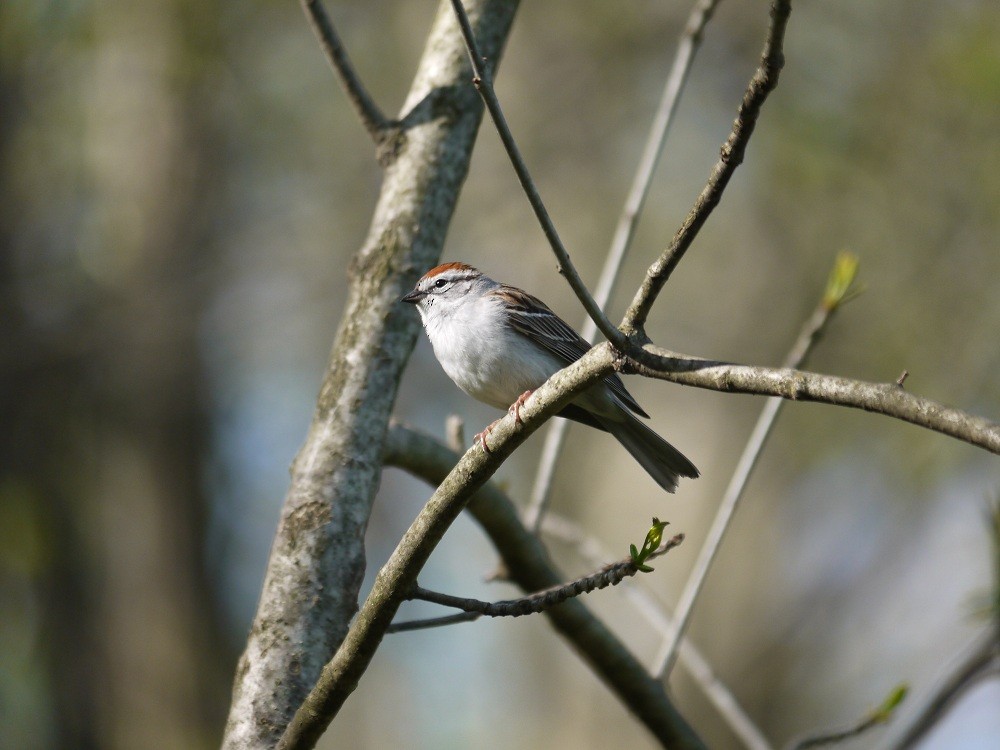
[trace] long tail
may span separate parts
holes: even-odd
[[[664,490],[671,493],[676,490],[679,477],[696,478],[700,475],[698,469],[679,451],[631,414],[622,413],[623,421],[614,421],[597,418],[602,427],[613,435]]]

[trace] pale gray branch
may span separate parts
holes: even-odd
[[[896,382],[876,383],[792,369],[742,365],[682,355],[647,344],[642,350],[645,359],[654,362],[656,367],[630,360],[628,369],[645,376],[716,391],[781,397],[788,400],[807,401],[849,407],[885,415],[959,439],[996,454],[1000,454],[1000,424],[910,393]]]
[[[753,470],[770,434],[785,400],[778,397],[772,397],[767,400],[739,459],[721,502],[676,606],[673,620],[659,652],[654,659],[654,673],[662,678],[670,674],[681,642],[691,621],[695,604],[706,580],[710,568],[720,549],[723,538],[731,523]],[[820,338],[837,306],[827,305],[824,299],[805,323],[783,364],[786,368],[796,368],[802,365],[815,344]]]

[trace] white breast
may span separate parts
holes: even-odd
[[[556,358],[505,325],[503,317],[492,306],[498,304],[487,296],[471,304],[460,305],[444,314],[433,315],[433,322],[423,315],[425,327],[437,358],[448,376],[464,391],[478,400],[498,408],[506,409],[524,392],[538,387],[562,366]]]

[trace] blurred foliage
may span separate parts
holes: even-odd
[[[199,3],[192,0],[8,0],[0,5],[0,437],[0,704],[5,743],[13,747],[215,747],[221,732],[235,660],[252,614],[291,458],[304,432],[341,305],[348,259],[363,237],[380,180],[370,144],[343,98],[296,2]],[[844,310],[810,364],[815,369],[888,382],[909,369],[908,388],[995,418],[1000,414],[999,171],[1000,11],[987,0],[954,3],[845,1],[794,4],[785,71],[731,187],[649,322],[654,339],[690,353],[766,363],[779,361],[818,293],[834,251],[849,246],[864,259],[866,294]],[[855,413],[799,405],[784,416],[694,619],[693,639],[775,742],[851,715],[860,697],[876,704],[883,685],[905,679],[919,692],[967,634],[963,600],[993,573],[977,503],[1000,483],[995,458],[914,429]],[[561,2],[524,4],[498,78],[499,96],[561,232],[588,278],[595,278],[690,3]],[[540,623],[477,626],[387,643],[386,668],[376,665],[326,741],[352,747],[540,746],[649,746],[649,740]],[[758,403],[642,382],[633,386],[664,434],[696,458],[705,476],[668,504],[600,437],[573,433],[554,500],[616,549],[645,517],[665,517],[690,540],[654,576],[666,600],[677,590]],[[754,66],[766,21],[766,3],[723,3],[706,35],[613,309],[621,312],[649,260],[666,244],[708,174]],[[571,321],[580,317],[487,123],[447,251],[544,297]],[[389,114],[401,105],[436,3],[379,1],[328,6],[364,79]],[[453,390],[422,343],[401,388],[399,415],[435,431],[449,409],[477,424],[493,417]],[[377,566],[425,495],[422,488],[388,475],[371,524],[369,558]],[[470,526],[459,525],[426,572],[462,589],[479,586],[466,545],[489,567],[491,556]],[[715,748],[736,745],[682,674],[674,687],[682,706]],[[594,601],[641,656],[659,645],[618,604]],[[526,492],[534,459],[530,443],[504,471],[514,494]],[[386,699],[406,721],[384,722]],[[582,460],[597,449],[613,464]]]

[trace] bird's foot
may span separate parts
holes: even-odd
[[[508,413],[514,414],[515,422],[519,426],[523,424],[520,414],[520,410],[527,399],[534,391],[528,390],[521,394],[510,407]],[[498,419],[491,423],[482,431],[474,436],[474,440],[479,443],[484,452],[488,454],[492,452],[488,446],[486,440],[493,429],[500,420]]]
[[[500,420],[498,419],[489,424],[485,428],[474,436],[474,441],[479,443],[484,452],[488,454],[492,452],[488,446],[486,440],[489,434]]]
[[[520,409],[533,392],[532,390],[527,390],[519,396],[511,406],[508,411],[514,415],[516,424],[519,425],[523,424],[520,414]]]

